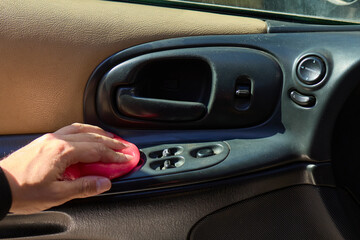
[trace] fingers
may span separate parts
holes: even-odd
[[[114,135],[105,131],[98,127],[86,124],[75,123],[59,130],[52,134],[46,134],[44,138],[46,140],[53,140],[58,141],[54,148],[56,148],[65,155],[64,157],[66,161],[59,161],[61,169],[80,162],[85,163],[101,162],[108,163],[120,163],[130,161],[134,157],[117,152],[113,150],[120,150],[129,147],[121,142],[112,138]]]
[[[57,137],[60,139],[70,142],[94,142],[101,143],[110,148],[115,150],[119,150],[128,147],[128,146],[121,142],[117,140],[112,138],[106,137],[105,136],[93,133],[80,133],[76,134],[64,135]]]
[[[57,190],[58,194],[64,201],[68,201],[75,198],[83,198],[97,195],[106,191],[110,190],[111,186],[111,182],[108,178],[92,176],[86,176],[88,177],[83,177],[76,180],[70,181],[66,181],[58,182]]]
[[[55,132],[54,133],[54,134],[59,135],[76,134],[79,133],[93,133],[108,137],[113,138],[114,136],[113,134],[105,131],[99,127],[91,125],[78,123],[74,123],[72,124],[62,128]]]
[[[87,142],[74,142],[70,143],[71,149],[67,153],[67,166],[80,162],[87,163],[97,162],[112,163],[120,163],[130,161],[134,157],[122,153],[116,152],[105,145],[101,143]]]

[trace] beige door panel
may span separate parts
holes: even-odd
[[[175,37],[201,35],[266,33],[266,25],[264,21],[248,18],[193,11],[117,2],[88,0],[0,0],[0,107],[1,111],[0,126],[0,134],[21,134],[53,131],[67,124],[74,122],[82,122],[83,95],[87,80],[97,65],[111,55],[123,49],[139,44],[151,41]]]

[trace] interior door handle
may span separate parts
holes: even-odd
[[[187,121],[200,119],[203,115],[204,116],[207,110],[206,106],[202,103],[198,102],[180,101],[159,99],[153,98],[148,98],[135,96],[134,89],[130,88],[120,88],[117,92],[116,101],[118,110],[123,114],[127,116],[132,117],[150,120],[165,121]]]

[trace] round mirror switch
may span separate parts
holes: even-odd
[[[302,59],[299,63],[297,67],[297,75],[300,81],[301,81],[306,84],[311,85],[317,84],[319,82],[324,78],[326,71],[326,67],[324,62],[320,57],[316,56],[307,56]]]

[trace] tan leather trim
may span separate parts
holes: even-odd
[[[131,46],[155,40],[184,36],[219,34],[237,34],[260,33],[266,32],[266,25],[262,20],[232,16],[127,3],[87,0],[0,0],[0,9],[0,134],[14,134],[37,133],[53,131],[71,122],[83,122],[83,92],[90,74],[99,63],[114,53]]]

